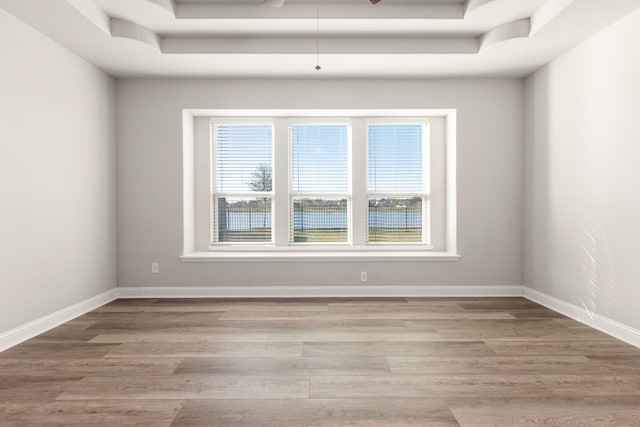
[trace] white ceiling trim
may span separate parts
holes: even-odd
[[[322,19],[464,19],[465,6],[461,4],[385,4],[381,3],[373,7],[365,0],[360,4],[345,4],[337,3],[329,5],[319,5],[320,14]],[[287,4],[286,7],[279,8],[263,7],[250,4],[225,5],[221,4],[180,4],[176,5],[175,18],[180,19],[316,19],[316,5],[310,4]]]
[[[404,54],[479,54],[479,40],[475,38],[375,38],[321,38],[319,41],[322,54],[389,54],[393,55]],[[317,52],[318,40],[311,38],[244,37],[240,38],[215,37],[211,38],[162,38],[162,54],[307,54],[311,55]]]
[[[336,3],[331,5],[331,9],[324,18],[349,18],[339,13],[355,13],[353,17],[357,19],[370,18],[389,19],[393,18],[422,19],[461,19],[468,13],[497,0],[468,0],[463,3],[454,3],[419,5],[378,4],[374,9],[367,5],[340,4]],[[315,4],[298,4],[288,5],[287,9],[277,8],[263,9],[258,12],[253,4],[243,4],[235,5],[233,10],[229,10],[229,5],[198,3],[191,4],[187,3],[176,4],[173,0],[143,0],[149,3],[161,7],[177,18],[192,19],[202,19],[207,17],[214,18],[230,18],[234,17],[245,18],[249,16],[268,18],[314,18]],[[407,9],[412,13],[406,16]],[[404,11],[400,10],[399,6],[404,7]]]
[[[135,41],[141,42],[161,52],[161,37],[152,31],[144,27],[132,22],[115,18],[110,18],[110,31],[111,37],[117,37],[129,39]]]
[[[94,3],[88,0],[68,0],[69,3],[92,23],[102,31],[107,34],[110,34],[110,17],[105,13]]]
[[[489,31],[480,38],[480,48],[481,50],[488,46],[501,42],[518,38],[525,38],[529,37],[531,26],[531,22],[529,18],[523,19],[504,24]]]
[[[465,11],[468,12],[474,10],[495,0],[467,0],[465,6]]]
[[[548,0],[533,16],[531,19],[531,34],[535,34],[539,31],[575,1],[576,0]]]
[[[155,5],[159,6],[163,8],[175,16],[176,7],[176,3],[172,0],[144,0]]]

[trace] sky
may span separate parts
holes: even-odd
[[[291,124],[293,191],[302,192],[348,192],[349,186],[349,124]],[[368,191],[386,192],[407,191],[419,192],[423,190],[422,167],[422,146],[423,124],[368,124]],[[230,192],[250,191],[248,184],[252,179],[252,173],[262,165],[272,168],[272,153],[273,128],[271,124],[218,124],[216,128],[218,176],[218,191]]]

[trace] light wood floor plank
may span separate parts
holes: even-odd
[[[439,341],[410,341],[406,342],[400,341],[380,341],[362,342],[354,341],[352,342],[307,342],[303,343],[302,355],[310,357],[330,356],[344,356],[342,357],[375,355],[388,356],[411,357],[430,356],[447,358],[454,357],[470,357],[477,358],[496,355],[494,350],[481,341],[459,341],[455,342]]]
[[[507,427],[536,425],[565,426],[624,426],[631,427],[640,425],[640,408],[639,404],[609,402],[605,404],[596,404],[578,400],[563,400],[557,401],[527,399],[523,401],[494,402],[488,401],[459,405],[455,404],[451,405],[451,410],[459,424],[463,427]]]
[[[403,328],[379,330],[370,330],[355,328],[351,330],[289,330],[285,329],[275,330],[268,334],[267,341],[272,342],[290,342],[294,341],[309,342],[348,342],[367,341],[371,342],[380,341],[428,341],[441,339],[441,337],[436,331],[430,330],[419,330],[413,331]]]
[[[414,331],[422,330],[435,331],[443,338],[468,340],[472,339],[489,340],[540,340],[551,341],[555,340],[564,341],[605,340],[616,341],[603,333],[590,328],[573,329],[566,327],[564,323],[560,323],[555,319],[524,319],[490,320],[481,319],[469,320],[462,319],[457,321],[435,320],[405,320],[404,323],[409,330]]]
[[[395,374],[445,374],[454,372],[458,375],[468,374],[497,375],[522,374],[539,375],[561,375],[565,374],[580,375],[586,372],[592,375],[640,375],[640,359],[630,359],[625,363],[617,358],[612,361],[605,358],[594,359],[583,356],[557,356],[551,357],[540,355],[521,356],[472,358],[468,357],[387,357],[391,371]]]
[[[560,375],[454,375],[336,376],[311,376],[310,398],[369,398],[382,397],[427,398],[435,396],[442,398],[492,398],[510,396],[542,397],[552,395],[563,397],[579,393],[583,396],[620,395],[634,395],[640,399],[640,376]]]
[[[45,359],[41,360],[33,359],[0,359],[0,381],[9,380],[46,379],[59,379],[91,376],[124,375],[134,374],[138,376],[145,375],[170,375],[180,364],[182,359],[177,358],[147,359],[137,358],[119,359],[98,358],[94,359],[71,359],[67,360],[57,359]]]
[[[123,357],[167,358],[206,357],[259,357],[302,356],[303,342],[292,343],[282,342],[274,343],[256,342],[135,342],[116,345],[109,345],[112,349],[104,356],[112,358]]]
[[[150,426],[157,427],[170,426],[183,405],[183,401],[134,401],[118,400],[114,401],[102,400],[63,402],[58,401],[39,404],[29,403],[0,403],[0,423],[3,427],[48,426],[75,426],[79,427],[96,426],[110,427],[127,425]]]
[[[385,357],[371,357],[359,356],[357,357],[269,357],[265,358],[253,357],[213,358],[192,358],[186,359],[175,369],[174,374],[199,375],[246,375],[255,376],[275,374],[282,375],[380,375],[391,373]]]
[[[3,352],[0,352],[0,359],[17,359],[21,360],[30,359],[74,359],[79,357],[86,358],[97,358],[102,357],[118,347],[118,344],[100,344],[72,343],[64,342],[52,343],[34,342],[30,341],[18,345]]]
[[[58,396],[56,400],[105,400],[130,399],[153,400],[222,399],[261,398],[265,399],[278,398],[309,398],[309,377],[279,376],[275,375],[258,377],[244,376],[182,375],[125,377],[121,376],[101,377],[85,377]]]
[[[30,379],[5,379],[0,381],[0,402],[4,404],[12,402],[28,402],[36,404],[47,402],[53,400],[66,390],[70,388],[80,381],[83,377],[79,376],[77,378],[55,379],[56,378],[28,380]]]
[[[176,418],[173,425],[185,427],[191,426],[260,427],[296,427],[303,426],[326,427],[368,426],[373,427],[389,426],[398,427],[413,426],[450,427],[459,425],[443,401],[425,399],[415,400],[397,399],[319,400],[284,400],[280,399],[260,400],[245,399],[246,400],[188,401]]]
[[[167,342],[174,343],[191,343],[214,342],[266,342],[269,332],[237,331],[211,332],[207,333],[201,332],[189,332],[187,329],[182,331],[161,332],[153,331],[148,332],[140,331],[136,331],[128,333],[101,333],[92,338],[87,342],[94,343],[163,343]],[[281,342],[291,342],[291,340],[281,340]]]
[[[563,355],[568,356],[573,355],[596,356],[621,356],[640,357],[639,349],[623,342],[607,337],[603,340],[554,341],[523,339],[524,340],[502,341],[485,340],[485,344],[497,354],[514,356],[523,355],[544,355],[548,356]]]

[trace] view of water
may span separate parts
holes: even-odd
[[[294,229],[333,229],[346,228],[348,220],[346,211],[295,211],[294,216]],[[417,210],[386,210],[369,212],[369,227],[388,227],[407,228],[420,227],[422,220],[422,212]],[[234,231],[249,230],[255,228],[271,227],[271,212],[259,211],[227,211],[227,230]]]

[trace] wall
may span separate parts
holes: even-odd
[[[638,164],[640,157],[640,59],[637,43],[640,38],[640,10],[625,18],[532,75],[526,81],[525,195],[525,284],[536,290],[640,330],[640,315],[638,311],[640,266],[640,227],[638,223],[640,216],[640,168]]]
[[[0,333],[24,324],[115,287],[116,266],[115,165],[115,83],[111,78],[0,9],[0,121]]]
[[[490,285],[520,286],[522,282],[522,117],[523,91],[522,80],[373,81],[277,80],[132,80],[117,81],[118,193],[118,286],[340,285],[359,284],[360,270],[368,270],[368,285]],[[462,257],[459,262],[261,262],[249,265],[240,263],[183,263],[179,261],[182,249],[182,108],[457,108],[458,114],[458,247]],[[150,263],[154,261],[160,262],[160,274],[151,275]]]

